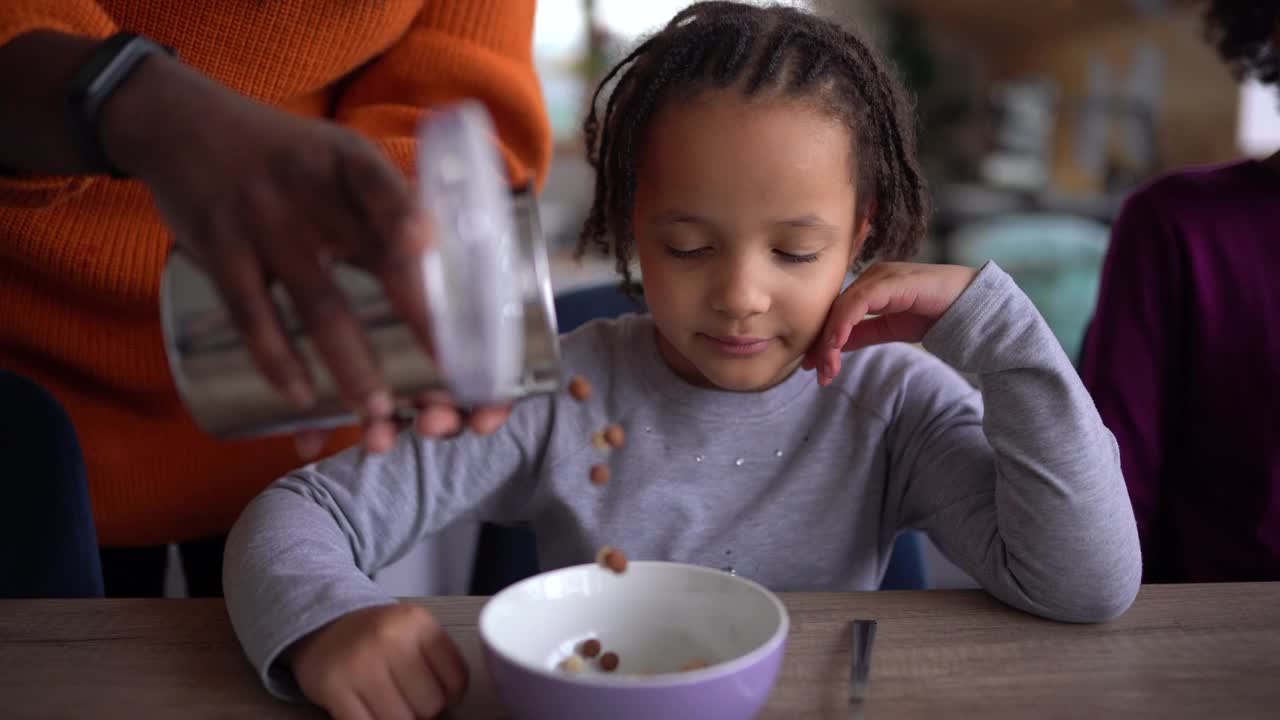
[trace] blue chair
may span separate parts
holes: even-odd
[[[481,530],[473,572],[470,592],[475,595],[492,595],[513,583],[535,574],[538,568],[535,537],[530,529],[525,527],[484,524]],[[587,288],[563,293],[554,299],[559,332],[567,333],[594,319],[616,317],[627,313],[645,311],[643,303],[626,296],[614,285]],[[927,587],[924,557],[919,533],[909,532],[899,536],[894,546],[886,573],[881,584],[881,589],[923,589]]]
[[[929,583],[923,546],[923,534],[917,531],[907,531],[898,536],[893,547],[887,569],[880,585],[880,590],[913,590],[928,589]]]
[[[103,596],[103,582],[84,462],[75,429],[65,410],[50,393],[24,377],[0,370],[0,457],[5,457],[5,476],[0,485],[0,598],[78,598]]]

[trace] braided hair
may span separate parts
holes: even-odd
[[[640,158],[649,125],[665,102],[690,98],[702,91],[738,85],[748,99],[768,92],[813,103],[818,109],[845,123],[851,131],[856,162],[852,172],[859,198],[856,222],[872,212],[868,237],[854,265],[862,265],[878,258],[903,259],[911,257],[926,229],[929,206],[926,184],[916,160],[913,109],[895,76],[866,42],[833,22],[795,8],[715,1],[695,3],[675,16],[664,28],[646,39],[606,75],[595,92],[584,126],[588,160],[597,173],[593,203],[580,235],[577,251],[579,258],[592,248],[614,256],[625,289],[635,291],[629,268],[635,245],[632,220]],[[603,91],[617,79],[602,114],[598,106]]]
[[[1263,84],[1280,85],[1280,48],[1273,47],[1273,40],[1280,22],[1280,0],[1211,0],[1207,5],[1205,15],[1205,34],[1238,80],[1253,77]]]

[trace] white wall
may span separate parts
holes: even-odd
[[[1264,157],[1280,150],[1280,91],[1276,87],[1264,86],[1253,79],[1242,85],[1237,137],[1239,146],[1243,154],[1250,157]]]

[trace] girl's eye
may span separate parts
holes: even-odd
[[[710,251],[710,247],[702,247],[690,250],[686,250],[678,249],[673,247],[667,246],[667,252],[672,256],[676,258],[690,259],[699,257]]]
[[[783,261],[791,263],[811,263],[817,261],[819,257],[819,253],[815,253],[799,255],[789,253],[779,250],[773,252]]]

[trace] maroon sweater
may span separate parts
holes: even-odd
[[[1181,171],[1155,180],[1129,198],[1113,230],[1097,311],[1085,344],[1081,374],[1103,418],[1119,442],[1123,469],[1138,523],[1147,582],[1280,580],[1280,173],[1254,160],[1219,167]]]

